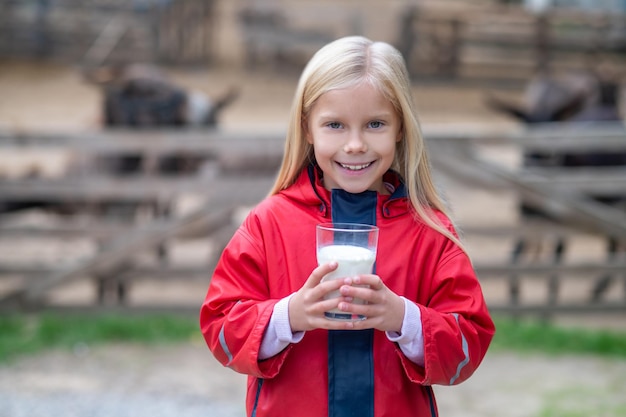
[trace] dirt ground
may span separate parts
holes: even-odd
[[[147,347],[134,345],[78,346],[72,351],[53,351],[32,357],[23,358],[0,368],[0,415],[7,417],[94,416],[149,417],[243,417],[246,377],[221,366],[214,359],[199,339],[184,345]],[[528,355],[490,351],[479,369],[468,381],[453,387],[435,386],[441,417],[528,417],[532,416],[621,417],[626,410],[626,362],[591,357]]]
[[[71,351],[52,351],[0,366],[0,417],[69,415],[82,416],[242,416],[246,378],[216,364],[201,340],[184,345],[147,347],[131,345],[94,347],[77,346]],[[458,387],[437,387],[442,417],[517,417],[553,415],[618,417],[626,414],[626,362],[586,357],[528,355],[522,356],[510,353],[490,353],[474,378]],[[99,92],[83,82],[75,69],[51,65],[6,62],[0,64],[0,129],[22,129],[55,132],[99,129]],[[227,69],[171,71],[172,77],[188,88],[196,88],[216,95],[232,84],[241,87],[241,97],[222,115],[222,129],[275,131],[284,127],[297,79],[295,74],[253,74]],[[490,112],[482,102],[484,92],[476,88],[417,85],[414,89],[424,128],[482,128],[504,129],[514,126],[512,122]],[[508,194],[494,194],[465,187],[443,179],[459,222],[468,224],[486,222],[505,224],[516,221],[515,200]],[[62,175],[67,155],[49,150],[22,153],[0,150],[0,176],[18,177],[36,165],[43,175]],[[144,284],[133,289],[149,296],[183,300],[199,306],[209,280],[182,287],[178,284]],[[0,253],[20,256],[16,248],[42,258],[61,259],[77,249],[42,247],[13,241],[0,243]],[[469,251],[478,259],[494,259],[507,255],[500,242],[475,240],[468,242]],[[608,319],[595,317],[581,318],[562,318],[562,323],[625,328],[625,318]],[[586,240],[575,243],[572,256],[597,256],[602,249],[598,241]],[[58,297],[83,297],[92,290],[88,283],[79,283],[59,292]],[[501,297],[505,289],[488,283],[485,289],[487,297]],[[514,163],[517,155],[505,152],[496,158]],[[182,246],[178,252],[189,252],[198,248]],[[491,208],[487,219],[485,207]]]

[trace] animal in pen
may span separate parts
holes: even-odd
[[[511,116],[528,125],[556,122],[578,123],[591,122],[621,122],[620,107],[620,86],[618,82],[610,78],[601,77],[593,73],[575,73],[556,76],[540,74],[528,83],[525,93],[525,107],[490,95],[487,102],[492,109]],[[524,152],[522,164],[526,167],[615,167],[626,166],[626,153],[622,152],[594,151],[590,152]],[[520,216],[525,220],[540,219],[555,221],[559,220],[523,200],[520,204]],[[591,301],[599,301],[612,282],[610,274],[598,278],[592,290]],[[531,243],[528,239],[520,238],[515,244],[511,257],[511,262],[516,263],[531,250]],[[606,247],[608,261],[616,259],[624,242],[619,242],[616,237],[607,236]],[[567,245],[564,237],[557,237],[553,247],[553,261],[556,265],[562,261]],[[621,207],[626,204],[626,195],[620,194],[593,198],[597,201]],[[559,281],[555,274],[549,281],[549,300],[556,303]],[[511,300],[516,303],[519,298],[519,282],[515,279],[511,279],[510,292]]]
[[[84,76],[86,81],[95,85],[100,89],[102,96],[102,121],[105,128],[124,128],[137,129],[160,128],[195,128],[217,128],[220,113],[238,97],[239,91],[233,86],[218,96],[212,97],[202,92],[186,89],[174,82],[159,68],[153,65],[141,64],[132,64],[85,69]],[[185,152],[160,156],[156,161],[149,161],[141,154],[125,154],[99,155],[95,163],[99,170],[115,176],[139,175],[148,172],[160,175],[192,175],[197,173],[206,161],[206,155],[200,156]],[[151,208],[155,215],[168,216],[171,210],[171,203],[167,201],[156,201]]]
[[[105,67],[85,70],[84,75],[86,81],[95,85],[100,89],[102,97],[102,123],[105,128],[124,128],[137,129],[182,127],[189,128],[214,128],[218,126],[220,114],[235,101],[239,94],[238,88],[230,87],[219,95],[211,96],[203,92],[187,89],[174,82],[156,66],[141,64]],[[162,156],[154,169],[161,174],[176,174],[193,173],[201,167],[204,158],[190,154]],[[140,172],[143,167],[142,155],[129,155],[127,156],[115,156],[106,161],[100,161],[100,165],[120,174],[128,174]]]
[[[166,126],[193,126],[216,127],[220,113],[238,97],[238,88],[230,87],[220,95],[210,96],[203,92],[184,88],[172,80],[158,67],[145,64],[132,64],[128,65],[84,69],[84,77],[86,81],[100,87],[103,97],[103,125],[108,126],[120,126],[140,128]]]
[[[187,89],[174,82],[162,71],[154,65],[133,64],[85,70],[85,79],[99,88],[102,96],[102,123],[105,128],[153,129],[158,128],[217,128],[220,114],[235,101],[239,94],[238,88],[232,87],[226,89],[222,94],[210,96],[203,92]],[[155,161],[148,160],[141,154],[119,154],[99,156],[95,163],[100,170],[116,176],[128,176],[152,173],[159,175],[195,175],[201,170],[207,156],[184,152],[159,156]],[[100,300],[107,296],[107,288],[117,291],[118,298],[123,302],[126,291],[124,282],[116,283],[104,278],[99,280],[99,288]],[[161,199],[147,204],[156,217],[168,217],[171,213],[173,202]],[[158,257],[162,260],[166,258],[167,251],[164,245],[158,245],[157,250]],[[120,209],[128,209],[127,205]]]
[[[203,92],[186,89],[174,82],[157,66],[143,64],[103,67],[84,70],[85,79],[99,88],[102,94],[102,117],[104,128],[115,128],[145,129],[149,128],[196,127],[213,128],[217,127],[220,114],[226,108],[237,98],[239,93],[237,88],[231,87],[218,96],[211,97]],[[98,169],[116,176],[137,175],[148,172],[160,175],[192,175],[197,173],[206,161],[207,155],[200,156],[185,152],[159,156],[156,161],[149,161],[141,154],[100,155],[95,163]],[[159,216],[168,216],[171,211],[171,201],[155,201],[151,207],[153,213]]]
[[[105,128],[153,129],[158,128],[214,128],[218,126],[219,116],[238,96],[239,92],[237,88],[231,87],[219,95],[212,97],[203,92],[186,89],[173,81],[159,68],[153,65],[141,64],[124,65],[86,69],[83,74],[86,81],[98,87],[102,96],[102,123]],[[152,173],[160,175],[192,175],[197,173],[206,161],[207,156],[183,152],[159,156],[156,161],[147,160],[141,153],[126,154],[99,155],[95,163],[98,169],[116,176],[138,175],[144,173]],[[161,204],[153,209],[157,213],[167,215],[170,209],[168,203]]]

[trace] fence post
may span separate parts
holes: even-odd
[[[550,34],[549,32],[550,28],[548,16],[544,12],[538,14],[535,21],[535,47],[536,55],[535,72],[544,72],[550,69]]]
[[[48,26],[48,17],[50,9],[50,0],[38,0],[37,5],[35,36],[36,42],[36,56],[39,58],[43,58],[52,55],[52,51],[51,51],[53,44],[50,42]]]

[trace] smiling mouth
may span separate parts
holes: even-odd
[[[365,164],[351,165],[340,163],[339,164],[341,167],[352,171],[358,171],[367,168],[372,165],[373,162],[370,162]]]

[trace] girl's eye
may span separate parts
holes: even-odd
[[[342,125],[338,122],[331,122],[326,125],[332,129],[339,129],[341,126]]]
[[[379,121],[373,121],[369,123],[369,127],[372,128],[377,129],[383,126],[383,123]]]

